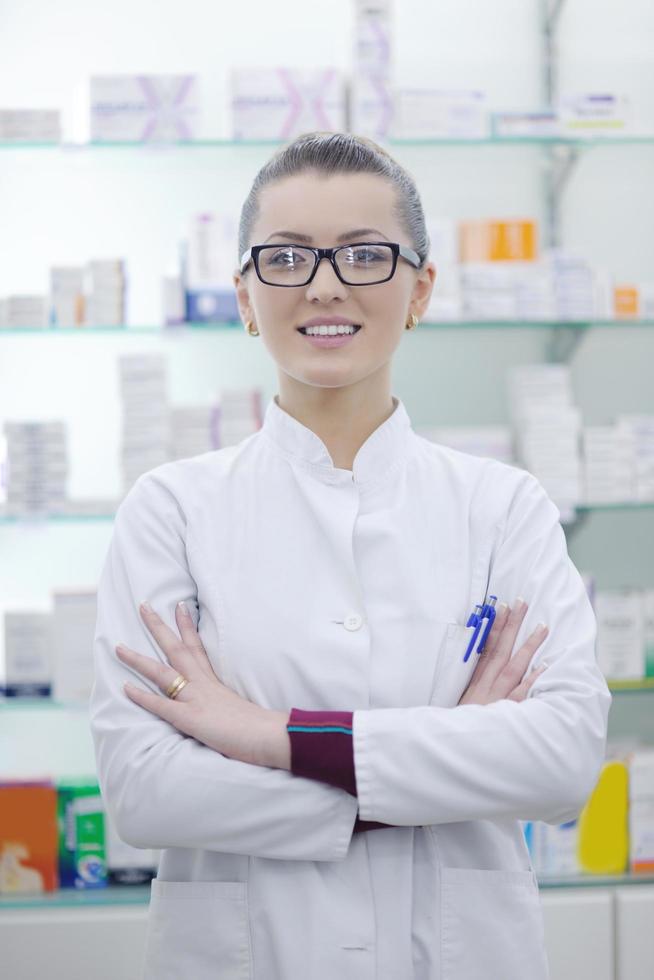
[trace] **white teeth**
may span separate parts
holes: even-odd
[[[322,325],[311,327],[306,327],[305,331],[307,335],[326,335],[349,334],[356,332],[355,326],[351,325],[328,325],[322,324]]]

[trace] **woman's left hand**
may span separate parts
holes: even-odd
[[[163,692],[159,695],[127,683],[123,687],[131,700],[167,721],[179,730],[228,757],[255,764],[290,769],[290,739],[286,730],[289,713],[266,709],[249,701],[227,687],[216,676],[190,614],[176,605],[175,615],[180,637],[152,610],[147,610],[141,604],[140,612],[144,622],[164,653],[169,665],[119,644],[116,649],[119,659],[151,681]],[[164,692],[180,673],[188,682],[176,697],[171,699]]]

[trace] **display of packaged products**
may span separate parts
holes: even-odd
[[[57,782],[57,809],[59,880],[59,887],[82,889],[106,887],[108,882],[105,835],[105,822],[104,805],[97,782],[91,779],[66,779]]]
[[[509,426],[414,426],[415,431],[422,436],[442,445],[476,456],[493,458],[511,465],[515,464],[513,449],[513,436]]]
[[[16,109],[0,108],[0,142],[59,142],[61,138],[61,113],[59,109]]]
[[[237,233],[236,220],[233,215],[207,212],[193,215],[190,222],[188,242],[183,242],[180,250],[185,302],[185,320],[192,323],[217,322],[234,323],[239,317],[237,301],[232,279],[234,266],[233,245]]]
[[[393,96],[393,117],[392,134],[394,139],[482,139],[488,137],[490,130],[486,94],[482,91],[401,88],[395,90]]]
[[[259,429],[263,421],[262,394],[260,387],[253,388],[224,388],[220,390],[219,402],[214,410],[212,420],[212,434],[214,445],[218,448],[236,444]]]
[[[62,513],[65,507],[69,469],[67,425],[63,420],[48,421],[32,420],[11,420],[3,423],[7,447],[8,477],[4,509],[7,514],[19,516],[35,513],[47,514]]]
[[[186,141],[198,138],[198,116],[199,110],[198,77],[192,74],[108,74],[90,76],[90,120],[91,140],[99,142]]]
[[[604,133],[612,135],[616,132],[628,132],[632,127],[632,108],[628,96],[609,93],[581,93],[564,96],[560,101],[557,107],[560,123],[560,133],[565,134],[573,134],[578,137],[593,136]]]
[[[613,295],[614,306],[613,313],[615,319],[626,319],[637,318],[639,315],[639,294],[638,287],[634,285],[625,285],[622,284],[614,286]]]
[[[594,607],[597,620],[597,640],[596,651],[598,664],[608,680],[642,680],[645,676],[645,648],[643,602],[642,591],[634,589],[602,590],[596,593]]]
[[[21,328],[39,328],[47,326],[47,299],[44,295],[22,294],[20,295],[11,295],[2,299],[0,303],[0,328],[16,329]]]
[[[218,447],[214,445],[213,436],[214,429],[213,422],[214,405],[174,406],[170,411],[171,459],[178,459],[184,458],[210,451]]]
[[[633,873],[654,873],[654,748],[649,746],[636,748],[629,755],[629,807],[630,869]]]
[[[560,127],[558,112],[554,109],[547,108],[537,111],[528,112],[514,111],[495,112],[491,114],[491,128],[493,136],[502,137],[553,137],[558,135]]]
[[[120,326],[127,321],[126,308],[127,280],[125,259],[120,258],[113,259],[91,260],[87,263],[86,272],[88,291],[85,300],[85,326]]]
[[[168,392],[167,359],[163,353],[120,355],[118,359],[122,418],[121,464],[123,489],[126,493],[141,474],[167,461],[170,456],[170,406]]]
[[[390,137],[393,125],[394,102],[392,84],[393,7],[391,0],[354,0],[354,18],[353,63],[350,77],[347,122],[349,131],[383,143]]]
[[[85,270],[83,266],[58,266],[50,268],[49,322],[51,326],[82,326],[85,321]]]
[[[52,677],[51,613],[45,611],[4,609],[4,657],[0,667],[0,693],[6,697],[19,698],[49,697],[51,695]]]
[[[105,844],[107,867],[107,880],[109,885],[137,885],[149,882],[157,873],[160,851],[155,849],[133,847],[120,838],[108,810],[105,807],[104,818]]]
[[[54,891],[59,885],[58,862],[57,808],[57,788],[50,779],[38,780],[0,780],[0,894],[10,894]]]
[[[629,844],[627,823],[628,809],[628,765],[622,760],[614,759],[605,762],[593,791],[584,806],[578,819],[578,839],[576,845],[577,864],[580,871],[599,874],[621,874],[627,870],[629,858]]]
[[[516,453],[522,464],[538,478],[560,510],[562,521],[570,519],[582,498],[582,466],[580,448],[581,416],[579,409],[574,405],[570,369],[567,364],[538,364],[513,366],[508,373],[509,410],[515,434]]]
[[[290,140],[304,132],[316,130],[327,131],[344,131],[346,118],[346,93],[344,76],[337,68],[329,66],[317,68],[259,67],[232,68],[230,75],[230,95],[232,140]]]
[[[459,261],[464,262],[480,262],[531,261],[537,258],[538,245],[537,238],[537,222],[532,219],[522,219],[492,220],[482,219],[478,220],[464,220],[459,223]]]
[[[55,701],[62,703],[88,703],[93,681],[93,663],[92,652],[97,613],[97,595],[95,589],[57,589],[52,592],[53,609],[51,629],[52,659],[53,674],[52,695]]]

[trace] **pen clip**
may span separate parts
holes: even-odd
[[[467,662],[471,653],[478,636],[481,624],[481,614],[483,610],[483,604],[476,604],[474,613],[471,613],[466,627],[474,627],[474,631],[470,639],[466,652],[463,657],[463,662]]]
[[[491,595],[488,603],[484,605],[481,615],[482,620],[487,620],[486,625],[476,651],[478,655],[483,653],[485,644],[495,619],[496,613],[495,604],[497,600],[497,596]]]

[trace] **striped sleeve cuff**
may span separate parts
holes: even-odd
[[[356,797],[356,785],[352,736],[352,711],[315,711],[292,708],[287,725],[291,746],[291,770],[293,774],[320,780],[343,789]]]

